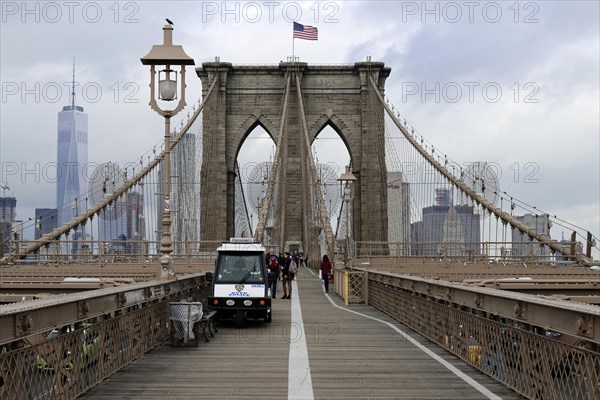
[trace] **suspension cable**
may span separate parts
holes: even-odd
[[[570,257],[581,264],[591,260],[575,251],[573,255],[570,248],[565,247],[559,242],[550,238],[546,234],[540,233],[535,229],[519,221],[508,213],[497,207],[483,197],[479,195],[471,188],[462,181],[458,179],[438,162],[419,145],[397,118],[386,103],[374,80],[373,75],[369,75],[369,80],[377,96],[389,115],[405,137],[420,154],[436,169],[464,193],[487,210],[490,214],[495,213],[496,217],[509,224],[516,229],[541,243],[558,252],[565,256]]]
[[[254,236],[254,240],[259,243],[263,241],[265,229],[270,208],[276,177],[278,171],[281,163],[281,154],[283,147],[283,142],[287,118],[289,96],[291,81],[291,74],[289,74],[286,83],[284,99],[280,121],[278,136],[277,138],[275,155],[269,176],[266,194],[262,201],[263,206],[262,206],[256,230]]]
[[[315,164],[310,145],[310,140],[307,125],[306,115],[304,109],[299,75],[297,73],[296,78],[296,85],[298,100],[298,105],[301,118],[304,143],[305,149],[307,149],[308,165],[310,166],[311,178],[314,193],[316,194],[316,199],[321,223],[325,232],[325,235],[328,246],[328,254],[335,254],[335,238],[331,224],[326,209],[323,199],[323,194],[320,188]]]
[[[51,232],[46,234],[30,243],[25,248],[21,248],[17,254],[10,254],[4,257],[1,261],[11,261],[15,259],[23,259],[29,254],[38,250],[42,247],[49,244],[64,234],[67,234],[78,226],[84,223],[95,215],[98,214],[143,179],[148,173],[162,161],[167,150],[164,149],[138,173],[128,180],[120,187],[116,189],[104,199],[87,210]],[[177,136],[171,142],[170,151],[179,143],[190,128],[203,109],[206,100],[205,99]],[[216,76],[209,88],[206,99],[210,96],[217,81]]]

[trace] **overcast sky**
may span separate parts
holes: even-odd
[[[219,55],[221,60],[238,64],[276,64],[292,53],[292,20],[319,28],[318,42],[295,40],[295,54],[304,62],[319,64],[353,63],[371,57],[393,68],[385,89],[390,101],[424,137],[459,163],[482,161],[497,163],[501,170],[500,188],[538,208],[600,235],[600,64],[600,14],[598,1],[472,2],[404,2],[386,1],[318,2],[280,1],[270,2],[114,1],[36,2],[2,1],[0,66],[2,87],[0,144],[1,180],[11,188],[6,194],[16,196],[19,220],[33,217],[35,207],[55,207],[55,185],[48,180],[48,166],[56,162],[57,114],[69,99],[72,61],[76,57],[77,102],[89,116],[89,162],[132,162],[162,140],[163,120],[147,106],[149,71],[138,61],[153,45],[162,43],[162,27],[167,17],[174,22],[174,43],[181,44],[198,65]],[[200,81],[189,67],[187,96],[190,107],[201,95]],[[340,151],[322,148],[318,157],[324,162]]]

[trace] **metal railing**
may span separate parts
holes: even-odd
[[[206,302],[209,287],[202,274],[196,274],[176,281],[135,284],[122,288],[103,289],[74,295],[59,296],[46,300],[31,301],[13,304],[0,308],[0,399],[70,399],[76,397],[152,349],[167,342],[169,334],[169,303],[183,298]]]
[[[35,253],[30,254],[22,260],[13,260],[12,263],[35,263],[39,262],[50,263],[99,263],[103,264],[118,263],[148,262],[157,261],[160,256],[160,241],[138,240],[110,240],[99,241],[83,240],[55,240],[48,243]],[[175,262],[185,260],[191,262],[215,260],[216,254],[216,249],[221,245],[222,241],[173,241],[174,248],[184,250],[180,252],[174,252],[171,257]],[[22,248],[34,242],[21,241]]]
[[[467,363],[530,399],[600,399],[600,312],[597,306],[556,300],[486,288],[474,287],[423,278],[372,271],[356,268],[348,272],[357,280],[364,279],[362,284],[352,283],[345,271],[336,271],[336,292],[342,291],[346,297],[364,295],[363,301],[379,309],[460,358]]]
[[[466,262],[478,261],[483,262],[518,263],[539,263],[557,265],[573,265],[578,261],[574,258],[562,255],[531,241],[517,242],[393,242],[379,242],[355,241],[355,257],[360,258],[394,258],[398,260],[411,260],[427,258]],[[562,242],[565,248],[573,247],[571,242]],[[520,251],[513,250],[516,246]]]

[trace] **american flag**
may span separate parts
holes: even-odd
[[[307,26],[294,22],[293,25],[293,38],[296,38],[308,40],[318,40],[318,28],[311,26]]]

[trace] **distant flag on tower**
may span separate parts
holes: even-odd
[[[294,22],[293,23],[293,38],[297,38],[307,40],[318,40],[318,30],[316,27],[304,25]]]

